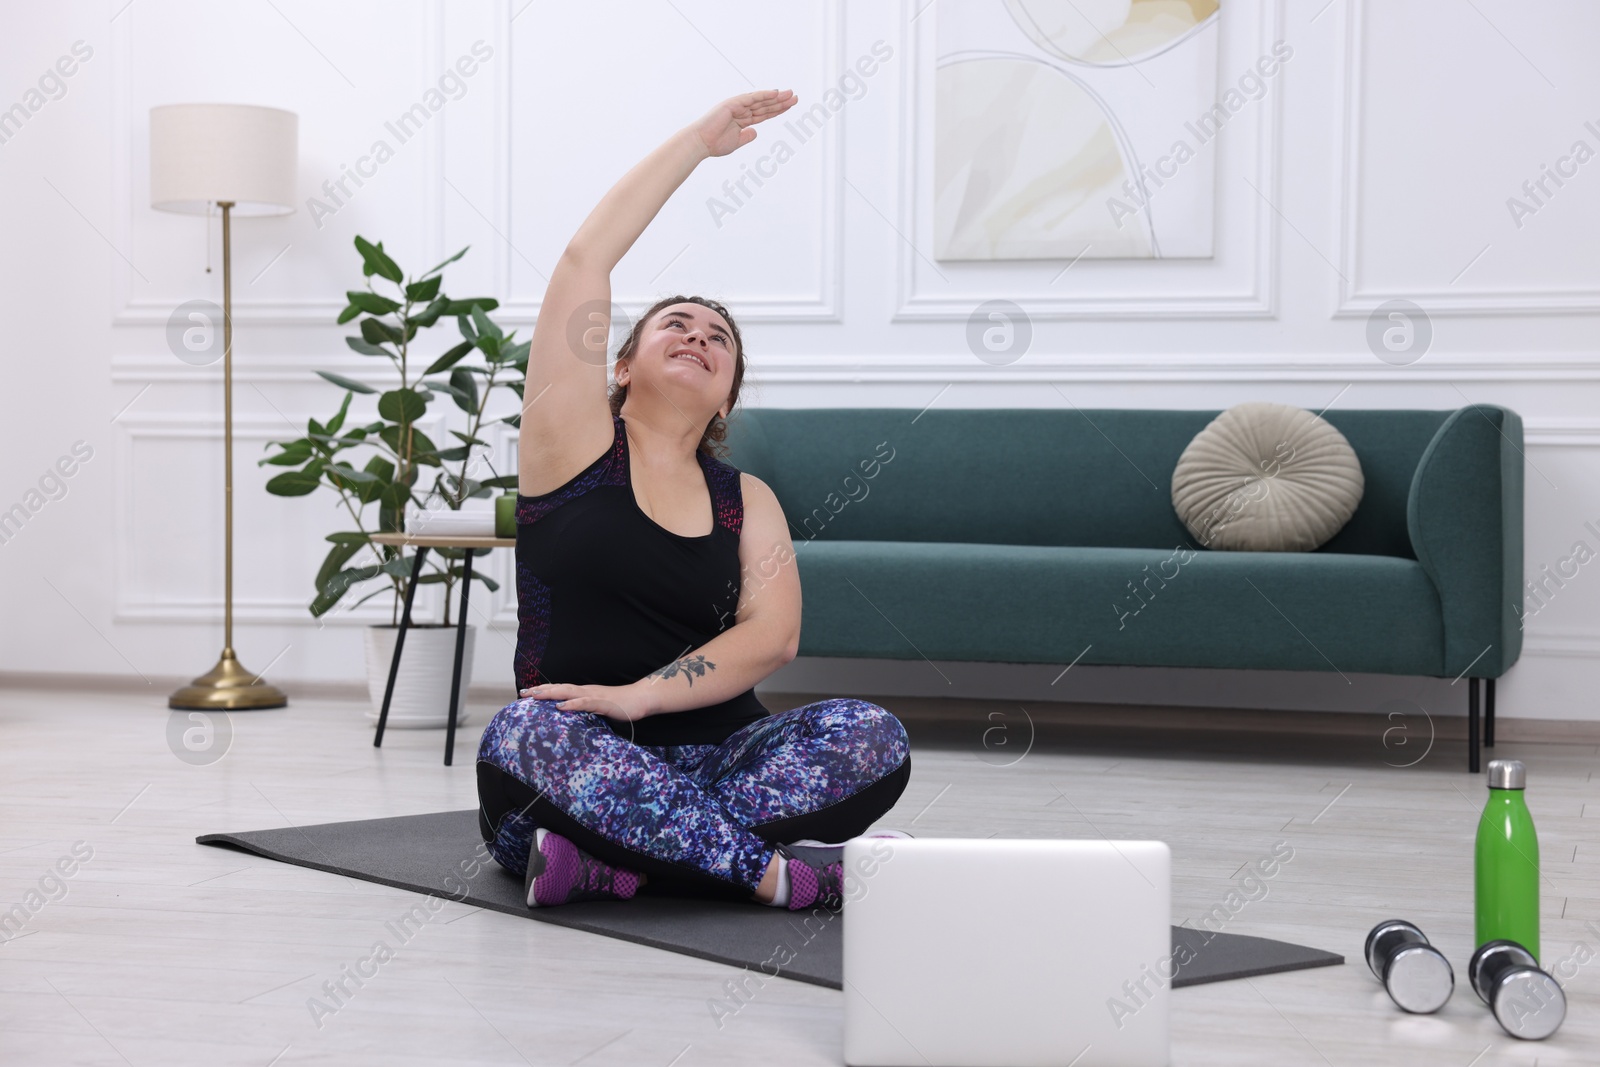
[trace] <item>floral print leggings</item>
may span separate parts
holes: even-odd
[[[910,777],[909,743],[903,726],[893,714],[871,702],[842,698],[819,701],[749,723],[719,744],[642,746],[616,734],[597,713],[559,710],[552,701],[524,697],[500,710],[483,733],[477,757],[481,831],[491,854],[506,870],[523,877],[536,826],[546,826],[605,862],[649,875],[646,891],[746,899],[758,886],[779,842],[809,839],[835,843],[860,834],[895,803]]]

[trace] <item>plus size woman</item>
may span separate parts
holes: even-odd
[[[897,801],[911,773],[905,729],[891,713],[867,701],[837,698],[769,714],[753,687],[797,655],[802,596],[787,520],[768,485],[717,458],[747,368],[741,334],[727,308],[700,296],[671,295],[650,307],[621,342],[609,391],[606,354],[611,272],[673,192],[705,158],[727,155],[757,137],[752,127],[794,105],[793,92],[768,90],[734,96],[666,140],[608,191],[572,237],[550,277],[531,342],[520,431],[516,554],[519,625],[515,667],[519,699],[499,711],[484,732],[477,757],[481,831],[495,860],[525,879],[529,907],[632,897],[638,890],[721,897],[796,909],[840,906],[842,841],[863,833]]]

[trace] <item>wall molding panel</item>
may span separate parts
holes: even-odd
[[[1541,288],[1498,289],[1444,288],[1380,289],[1369,284],[1360,275],[1362,228],[1361,177],[1365,160],[1361,148],[1362,119],[1369,109],[1362,77],[1367,64],[1364,33],[1369,0],[1346,0],[1338,75],[1340,176],[1338,260],[1342,276],[1335,275],[1335,318],[1365,317],[1386,301],[1405,298],[1423,306],[1430,315],[1547,315],[1592,314],[1600,310],[1600,288],[1586,287],[1565,289]]]

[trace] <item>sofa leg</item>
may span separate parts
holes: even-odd
[[[1480,705],[1479,701],[1479,678],[1469,678],[1468,739],[1468,773],[1480,773],[1479,728]]]
[[[1496,680],[1492,678],[1484,679],[1485,688],[1484,747],[1491,748],[1495,746],[1495,708]]]

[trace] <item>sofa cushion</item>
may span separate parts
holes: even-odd
[[[803,587],[801,655],[1068,664],[1082,653],[1080,663],[1364,672],[1442,676],[1444,643],[1439,598],[1419,563],[1398,557],[1323,553],[1229,553],[1176,549],[1064,547],[916,542],[816,540],[797,544],[796,556]]]
[[[1172,475],[1171,492],[1174,509],[1201,546],[1222,550],[1311,552],[1332,538],[1351,518],[1361,500],[1364,486],[1362,467],[1347,439],[1325,419],[1300,407],[1266,402],[1249,402],[1227,409],[1197,434],[1181,454]]]

